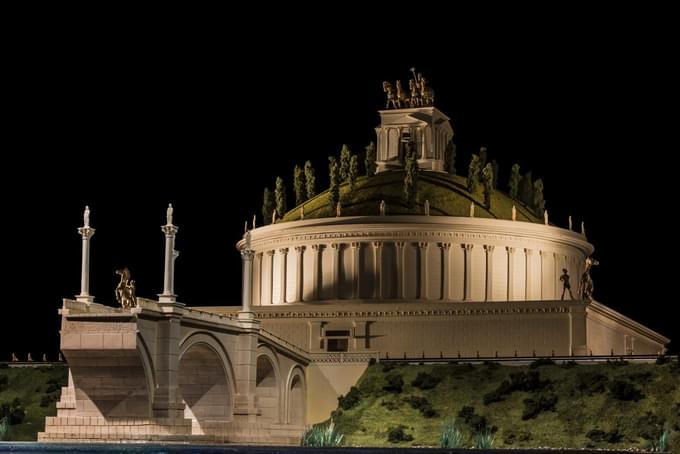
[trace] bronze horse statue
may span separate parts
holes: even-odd
[[[116,298],[119,303],[125,309],[133,308],[137,306],[135,283],[135,281],[130,279],[130,272],[127,267],[120,270],[116,270],[116,274],[121,276],[121,280],[115,290]]]

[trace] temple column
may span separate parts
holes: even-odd
[[[274,304],[274,297],[273,293],[274,283],[274,257],[276,251],[272,250],[267,251],[267,255],[269,258],[269,263],[270,265],[268,281],[269,293],[269,304],[272,305]]]
[[[81,287],[80,294],[76,296],[76,301],[89,304],[94,301],[94,297],[89,294],[89,269],[90,247],[90,241],[96,230],[89,225],[89,215],[90,211],[87,205],[84,212],[84,226],[77,229],[78,233],[81,235],[82,243],[81,268]]]
[[[473,244],[463,244],[462,246],[464,249],[464,265],[465,269],[464,278],[464,295],[463,300],[468,302],[471,298],[472,288],[472,254]]]
[[[429,243],[425,242],[419,242],[418,244],[420,260],[420,285],[418,299],[429,299],[428,296],[429,281],[428,277],[428,268],[427,264],[428,260],[428,249]]]
[[[295,250],[297,253],[297,266],[296,281],[295,302],[303,302],[303,288],[304,284],[303,265],[305,246],[296,246]]]
[[[544,288],[544,281],[547,267],[546,262],[549,253],[545,251],[539,251],[541,268],[540,266],[540,300],[546,300],[547,295],[545,295]]]
[[[532,296],[533,279],[532,264],[533,250],[525,248],[525,264],[526,268],[525,275],[525,285],[526,283],[525,292],[525,300],[527,301],[531,300]]]
[[[485,245],[486,259],[486,280],[485,301],[492,301],[493,297],[493,253],[496,246],[490,245]]]
[[[321,259],[320,255],[321,255],[323,249],[323,245],[317,244],[311,246],[314,252],[313,257],[313,300],[318,301],[320,297],[319,290],[319,286],[320,276],[319,271]]]
[[[164,291],[159,297],[159,303],[172,303],[176,302],[176,296],[174,293],[174,262],[179,254],[174,248],[175,246],[175,237],[179,227],[172,225],[172,208],[171,205],[168,207],[167,224],[161,227],[162,230],[165,235],[165,255],[164,278]]]
[[[395,242],[396,252],[396,262],[398,281],[396,290],[397,292],[397,299],[404,299],[406,292],[406,277],[405,254],[405,242],[401,241],[399,242]]]
[[[441,300],[449,300],[449,273],[450,251],[451,243],[440,243],[441,253],[442,251],[441,291]]]
[[[354,242],[350,244],[352,252],[352,271],[353,275],[352,282],[352,298],[357,300],[360,296],[360,255],[361,243],[357,242]]]
[[[288,248],[279,248],[280,256],[280,297],[279,299],[281,305],[286,303],[287,265],[287,258]]]
[[[332,293],[332,297],[331,298],[335,300],[339,299],[340,279],[340,250],[342,245],[339,243],[331,243],[332,255],[333,277]]]
[[[257,284],[254,288],[253,298],[256,305],[262,305],[262,278],[263,274],[262,270],[263,266],[263,253],[261,252],[256,254],[255,258],[255,262],[257,265]]]
[[[249,241],[247,241],[245,247],[241,250],[242,264],[242,312],[247,313],[251,313],[252,285],[252,276],[253,260],[255,253],[250,247]]]
[[[558,263],[560,262],[559,257],[560,257],[558,253],[554,253],[554,276],[553,280],[554,284],[554,299],[557,300],[559,299],[561,295],[559,286],[560,280],[561,268]],[[565,267],[566,269],[566,262]]]
[[[514,260],[515,247],[506,247],[508,257],[507,276],[507,301],[514,301],[514,266],[515,258]]]
[[[383,287],[381,267],[382,261],[382,242],[375,241],[372,242],[373,250],[373,275],[374,279],[373,292],[373,299],[382,299],[383,295]]]

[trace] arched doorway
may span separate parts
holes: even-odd
[[[260,421],[271,423],[275,423],[279,421],[279,380],[272,361],[267,355],[260,355],[257,360],[256,385],[256,394],[258,407],[261,411]]]
[[[230,420],[232,415],[232,398],[230,388],[224,368],[219,356],[207,343],[196,343],[188,348],[180,359],[179,366],[179,388],[185,407],[185,418],[192,419],[192,434],[197,435],[206,434],[210,426]]]
[[[294,369],[288,390],[288,412],[287,421],[289,424],[301,426],[305,425],[306,401],[305,399],[306,391],[304,376],[298,368]]]

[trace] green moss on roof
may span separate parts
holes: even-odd
[[[542,223],[543,219],[537,217],[519,201],[513,200],[506,194],[497,190],[493,193],[490,210],[483,206],[483,191],[481,183],[473,194],[469,193],[466,188],[466,178],[438,172],[422,171],[419,175],[417,204],[413,209],[407,206],[403,197],[403,171],[385,171],[370,177],[360,177],[357,181],[354,190],[350,192],[348,183],[340,186],[342,216],[362,216],[379,215],[380,200],[386,200],[386,215],[409,214],[423,214],[423,205],[426,199],[430,202],[430,215],[456,216],[469,217],[470,201],[475,203],[475,217],[484,218],[511,219],[512,205],[516,206],[518,221]],[[335,216],[335,210],[330,207],[328,200],[328,189],[304,203],[305,219],[310,219]],[[288,211],[282,221],[294,221],[300,219],[300,205]]]

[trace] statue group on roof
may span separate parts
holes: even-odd
[[[423,77],[422,73],[416,73],[414,68],[410,68],[414,78],[409,80],[409,89],[407,93],[402,86],[401,80],[397,80],[394,85],[388,81],[383,81],[383,90],[386,94],[386,109],[395,108],[393,109],[411,108],[431,106],[434,104],[434,92],[432,88],[427,86],[427,80]]]

